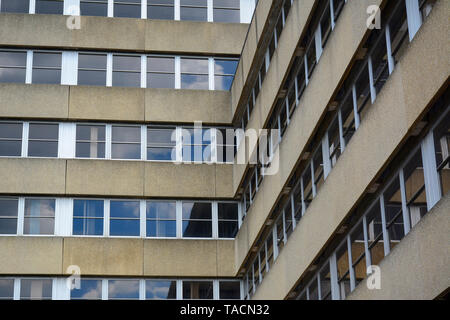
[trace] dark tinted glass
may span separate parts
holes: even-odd
[[[103,219],[96,218],[94,219],[90,219],[74,218],[73,221],[73,235],[96,235],[98,236],[103,235]]]
[[[175,132],[175,128],[170,128],[168,129],[149,129],[147,132],[147,143],[150,145],[166,145],[174,146],[175,144],[175,139],[173,141],[171,137],[175,138]]]
[[[152,147],[151,147],[147,148],[147,160],[151,160],[170,161],[175,161],[176,159],[176,150],[173,148]]]
[[[207,220],[212,218],[211,205],[211,203],[193,202],[183,202],[182,207],[182,213],[183,219],[198,219]]]
[[[60,53],[50,53],[34,52],[33,55],[33,67],[51,67],[60,68],[61,66],[62,54]]]
[[[12,52],[4,51],[0,51],[0,66],[4,66],[3,67],[7,66],[12,67],[10,66],[19,67],[25,67],[26,65],[27,53],[25,52],[20,52],[10,51]]]
[[[14,297],[14,280],[12,279],[0,279],[0,300],[12,300]]]
[[[107,16],[107,0],[102,3],[93,3],[80,1],[80,9],[81,15],[86,16]],[[101,1],[96,0],[99,2]]]
[[[28,148],[28,156],[33,157],[57,157],[58,151],[58,142],[36,141],[29,141]]]
[[[25,68],[26,66],[26,56],[27,56],[26,52],[6,52],[0,51],[0,82],[23,83],[25,82],[26,72]]]
[[[141,16],[141,6],[140,1],[136,0],[120,0],[121,3],[118,4],[116,2],[114,5],[114,16],[117,17],[136,18],[140,18]],[[125,2],[130,4],[122,4],[122,3],[126,3]]]
[[[238,218],[238,204],[236,203],[218,203],[218,219],[235,220],[239,219]]]
[[[25,81],[26,76],[26,72],[25,68],[21,69],[22,68],[4,68],[0,67],[0,82],[17,83],[24,83]]]
[[[221,281],[219,284],[219,299],[223,300],[234,299],[240,299],[240,282],[238,281]]]
[[[113,86],[128,87],[140,87],[140,83],[141,79],[140,73],[134,72],[113,72],[113,76],[112,83]]]
[[[1,3],[0,11],[2,12],[23,13],[29,13],[29,0],[2,0]]]
[[[183,281],[183,299],[213,299],[213,285],[212,281]]]
[[[34,11],[38,14],[63,14],[63,9],[64,5],[63,0],[36,0],[36,11]]]
[[[18,204],[18,199],[0,199],[0,234],[17,234],[17,226]],[[1,300],[1,293],[0,298]]]
[[[216,22],[239,23],[240,21],[240,10],[221,9],[215,8],[214,7],[213,14],[213,21]]]
[[[106,71],[93,71],[79,70],[78,73],[78,84],[81,85],[91,85],[102,86],[106,86]]]
[[[86,54],[80,53],[78,56],[78,66],[79,68],[94,69],[99,69],[106,70],[107,60],[107,55],[105,54]]]
[[[162,19],[173,20],[174,18],[174,0],[148,0],[147,3],[148,4],[147,11],[147,17],[150,19]]]
[[[20,156],[22,147],[22,123],[0,123],[0,156]]]
[[[61,82],[61,72],[60,70],[38,69],[33,68],[32,83],[51,84],[60,84]]]
[[[240,8],[240,0],[213,0],[213,5],[214,7],[229,8]]]
[[[76,133],[76,137],[77,141],[81,140],[90,141],[105,141],[105,126],[83,125],[77,125]]]

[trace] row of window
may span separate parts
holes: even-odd
[[[34,235],[132,237],[163,238],[234,238],[238,230],[239,204],[235,202],[156,200],[119,200],[54,198],[14,197],[0,197],[0,235]]]
[[[0,277],[0,300],[241,300],[241,280],[207,280],[185,279],[180,280],[170,279],[107,279],[83,278],[74,281],[64,278],[22,278]]]
[[[255,0],[138,0],[24,0],[2,0],[0,3],[0,12],[40,14],[57,14],[91,16],[116,17],[151,19],[176,20],[201,21],[237,23],[249,23],[255,6]]]
[[[366,275],[366,267],[378,264],[390,251],[442,197],[450,192],[450,125],[447,119],[450,115],[449,91],[437,103],[429,113],[432,122],[437,115],[439,120],[422,141],[416,141],[414,148],[408,147],[409,153],[398,170],[395,160],[382,176],[385,182],[378,188],[382,190],[365,212],[364,216],[349,233],[349,235],[338,251],[337,260],[331,259],[313,281],[308,296],[323,299],[331,298],[330,268],[335,268],[336,262],[339,267],[338,275],[334,280],[339,280],[339,289],[333,297],[345,298]],[[267,236],[258,242],[263,244],[249,268],[246,278],[246,292],[250,297],[262,281],[308,208],[316,193],[314,189],[317,179],[310,179],[316,176],[313,171],[309,171],[313,161],[311,161],[306,170],[308,176],[303,175],[293,187],[292,192],[277,205],[273,216],[277,217],[274,225]],[[317,285],[325,280],[328,290],[322,289],[321,295]],[[353,269],[348,269],[347,256]],[[302,298],[306,297],[305,291]]]
[[[398,61],[403,48],[406,44],[405,40],[409,32],[411,41],[415,33],[411,35],[411,30],[417,33],[417,28],[409,24],[418,23],[413,10],[414,8],[425,17],[429,14],[432,6],[423,0],[420,7],[413,6],[411,2],[391,2],[384,10],[386,19],[382,28],[373,30],[363,47],[368,49],[366,56],[355,63],[350,71],[348,76],[337,92],[336,98],[332,99],[338,103],[331,108],[322,123],[329,123],[325,135],[315,140],[320,143],[313,143],[307,149],[312,155],[309,167],[304,171],[305,189],[312,176],[314,180],[304,195],[307,203],[313,198],[345,149],[368,109],[367,106],[374,103],[377,96],[389,77]],[[290,71],[284,86],[287,93],[285,98],[279,99],[275,108],[269,118],[269,138],[266,145],[259,145],[260,149],[268,150],[268,154],[272,154],[282,140],[295,110],[296,110],[308,82],[304,71],[311,68],[303,69],[308,64],[303,57],[297,59]],[[244,183],[245,194],[244,199],[249,198],[244,207],[248,209],[253,199],[252,192],[257,189],[256,180],[257,172],[249,171],[247,178]]]
[[[230,58],[186,57],[159,55],[146,55],[114,53],[35,50],[25,50],[0,48],[0,82],[19,83],[61,84],[66,85],[112,86],[150,88],[194,89],[203,90],[230,90],[237,66],[238,60]]]
[[[304,38],[301,42],[300,47],[304,49],[305,53],[296,59],[305,60],[305,82],[304,86],[306,87],[314,69],[319,60],[329,36],[334,29],[337,20],[341,12],[346,0],[321,0],[317,6],[313,15],[321,18],[314,22],[306,30]],[[245,129],[250,118],[267,72],[269,68],[272,57],[278,46],[278,42],[285,23],[286,18],[294,0],[285,0],[271,39],[264,58],[257,78],[250,93],[250,96],[244,110],[241,122],[242,128]],[[298,89],[302,91],[304,87]]]
[[[236,150],[236,140],[234,128],[165,127],[140,125],[57,123],[0,121],[0,157],[49,157],[72,158],[109,159],[119,159],[182,162],[233,163]]]

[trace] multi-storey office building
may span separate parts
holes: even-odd
[[[0,295],[3,299],[365,299],[434,299],[446,294],[449,286],[449,150],[450,146],[449,69],[449,1],[439,0],[260,0],[82,1],[0,0]],[[65,279],[75,271],[81,272],[81,288],[69,289]],[[381,287],[365,285],[368,276]]]

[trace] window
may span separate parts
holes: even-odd
[[[18,208],[18,199],[10,198],[0,198],[0,234],[17,234],[17,230]]]
[[[62,0],[36,0],[36,5],[35,12],[38,14],[63,14],[64,1]]]
[[[183,298],[184,300],[195,299],[199,300],[202,299],[213,299],[213,282],[211,281],[183,281]]]
[[[108,0],[80,0],[80,9],[81,15],[86,16],[107,16],[108,2]]]
[[[387,189],[384,194],[385,208],[386,221],[390,244],[391,250],[404,236],[404,225],[402,207],[402,202],[400,188],[400,184],[398,174]]]
[[[321,269],[320,276],[320,293],[321,297],[319,298],[322,300],[331,300],[331,285],[330,270],[330,266],[329,262],[327,262],[322,270]]]
[[[0,51],[0,82],[21,83],[25,83],[26,75],[26,70],[27,52],[23,51]]]
[[[238,229],[238,203],[218,203],[218,222],[219,238],[233,238],[236,236]]]
[[[48,52],[41,52],[35,51],[33,54],[33,62],[32,81],[33,83],[52,84],[61,84],[61,69],[62,53]]]
[[[314,156],[313,160],[314,176],[314,183],[316,190],[316,194],[324,182],[324,169],[323,162],[322,149],[320,146],[319,148]]]
[[[213,0],[213,11],[214,19],[213,17],[214,22],[229,22],[240,23],[240,0]]]
[[[383,259],[385,254],[384,252],[382,228],[382,222],[380,205],[378,200],[370,210],[366,217],[367,224],[368,240],[368,246],[370,254],[372,265],[377,265]]]
[[[219,299],[224,300],[232,300],[236,299],[239,300],[241,296],[240,291],[240,282],[238,281],[220,281],[219,284]]]
[[[50,235],[54,234],[55,216],[55,199],[25,199],[24,227],[24,234],[45,234]]]
[[[340,297],[343,301],[350,292],[350,277],[349,260],[347,246],[347,241],[345,241],[340,247],[337,251],[336,255],[337,261],[338,284],[339,286]]]
[[[175,88],[175,57],[162,57],[148,56],[147,59],[147,88]]]
[[[176,237],[176,202],[147,202],[146,223],[146,227],[147,237]]]
[[[5,156],[16,156],[20,157],[22,148],[22,123],[12,123],[0,122],[0,157]]]
[[[176,128],[153,128],[149,127],[147,133],[147,160],[176,161],[176,137],[175,133]]]
[[[28,157],[57,157],[58,153],[58,140],[59,124],[54,124],[30,123],[29,126],[28,153]]]
[[[226,90],[226,91],[230,90],[234,77],[238,63],[238,60],[226,60],[214,59],[215,65],[215,90]]]
[[[205,90],[209,89],[209,75],[208,58],[181,58],[181,89],[201,89]]]
[[[318,294],[318,286],[317,279],[316,276],[308,288],[309,294],[309,300],[317,300],[319,299]]]
[[[113,54],[113,67],[112,84],[113,86],[132,87],[140,87],[141,75],[141,56],[121,55]]]
[[[148,280],[144,283],[146,283],[146,300],[169,300],[176,299],[176,289],[177,291],[176,281],[172,281],[168,280],[166,281],[160,280],[162,281],[154,280]]]
[[[76,134],[76,157],[83,158],[105,158],[105,125],[94,126],[96,125],[77,125]]]
[[[450,152],[450,128],[448,122],[442,121],[440,125],[434,130],[434,139],[436,156],[436,166],[440,178],[441,190],[442,198],[449,192],[450,188]]]
[[[150,19],[162,19],[173,20],[174,18],[174,0],[147,0],[147,18]]]
[[[236,137],[234,129],[228,129],[222,128],[224,129],[217,129],[216,132],[217,157],[217,162],[222,163],[233,163],[235,155],[237,149],[236,144]]]
[[[180,20],[203,21],[207,21],[207,0],[180,0]]]
[[[332,123],[329,130],[328,131],[329,151],[330,163],[333,168],[336,164],[337,160],[340,156],[342,151],[341,150],[339,124],[338,118],[335,118]]]
[[[106,86],[107,68],[107,54],[79,53],[78,56],[78,85],[87,85]]]
[[[29,0],[3,0],[1,1],[0,12],[23,13],[29,13]]]
[[[350,235],[351,239],[351,246],[352,264],[356,279],[356,286],[366,277],[367,269],[365,255],[364,238],[363,225],[361,221]]]
[[[73,205],[73,235],[103,235],[103,226],[104,208],[104,204],[102,200],[74,200]]]
[[[140,126],[112,126],[112,148],[111,150],[113,159],[141,159],[141,130]]]
[[[193,202],[182,202],[182,223],[183,237],[201,237],[208,238],[212,237],[212,210],[211,203]]]
[[[132,300],[139,300],[139,280],[108,280],[108,300],[125,300],[127,299]]]
[[[194,161],[196,162],[211,161],[211,129],[195,129],[182,128],[182,157],[183,161],[187,162]]]
[[[0,279],[0,300],[13,300],[14,296],[14,280],[12,279]]]
[[[141,18],[141,0],[115,0],[114,3],[114,16],[117,17],[137,18]]]
[[[20,300],[52,300],[52,279],[21,279],[20,296]]]
[[[340,110],[342,118],[343,136],[346,146],[350,140],[355,132],[356,130],[355,116],[351,93],[349,94],[348,94],[343,103]]]
[[[72,289],[70,295],[71,300],[102,300],[102,280],[81,279],[80,282],[80,289]]]
[[[140,205],[139,201],[110,201],[110,236],[140,236]]]

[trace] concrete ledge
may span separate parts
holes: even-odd
[[[112,51],[151,52],[192,53],[222,55],[240,55],[248,27],[248,24],[232,23],[220,23],[177,21],[153,20],[122,18],[114,18],[81,16],[81,30],[71,30],[66,27],[67,16],[57,15],[1,14],[0,19],[0,46],[19,46],[82,50],[91,49]]]

